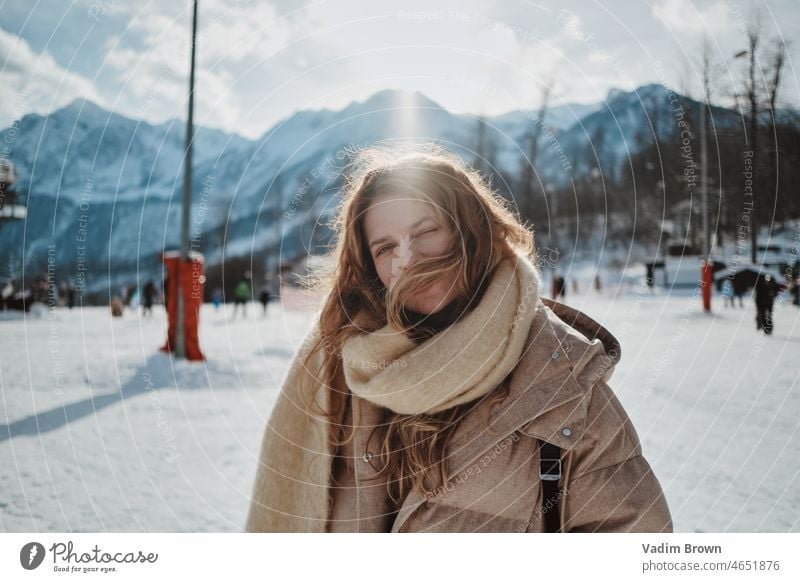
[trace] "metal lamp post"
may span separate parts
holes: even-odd
[[[196,40],[198,1],[193,0],[193,10],[190,75],[189,86],[188,114],[186,130],[186,155],[184,169],[184,175],[182,209],[181,246],[181,254],[178,266],[177,287],[176,285],[177,299],[176,328],[175,339],[175,358],[185,358],[186,354],[185,335],[184,331],[185,321],[185,304],[181,287],[182,270],[189,257],[189,231],[192,191],[192,152],[194,132],[193,127],[194,94],[195,84]]]

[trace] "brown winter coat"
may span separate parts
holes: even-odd
[[[454,433],[447,454],[451,478],[446,485],[426,495],[412,491],[397,509],[386,500],[384,480],[366,481],[375,474],[375,443],[366,443],[373,426],[381,423],[382,408],[352,394],[348,416],[358,428],[354,440],[334,462],[335,478],[341,487],[332,488],[332,508],[327,531],[399,532],[544,532],[538,446],[541,438],[562,448],[561,532],[673,532],[670,511],[658,480],[644,457],[637,432],[608,382],[620,356],[620,344],[606,329],[581,312],[557,302],[540,299],[522,357],[509,378],[510,390],[507,398],[492,408],[479,404],[466,415]]]

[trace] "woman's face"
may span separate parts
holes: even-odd
[[[387,289],[391,289],[403,270],[421,258],[441,256],[447,252],[452,240],[451,232],[439,224],[432,203],[415,197],[391,194],[385,194],[375,198],[367,209],[364,218],[364,233],[378,276]],[[424,314],[435,313],[446,306],[454,297],[453,281],[441,280],[419,293],[404,306],[409,309]]]

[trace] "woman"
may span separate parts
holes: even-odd
[[[336,226],[338,239],[332,272],[324,279],[328,289],[320,315],[295,356],[265,431],[246,530],[266,532],[426,532],[542,532],[555,515],[559,531],[672,531],[672,521],[661,487],[642,454],[638,434],[607,382],[620,355],[619,343],[609,332],[582,313],[539,296],[539,278],[532,233],[521,225],[476,171],[466,168],[455,155],[432,145],[409,152],[377,147],[361,152],[348,179]],[[560,490],[545,501],[539,451],[544,442],[561,448]]]

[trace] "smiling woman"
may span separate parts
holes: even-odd
[[[391,290],[400,275],[412,262],[415,257],[434,257],[443,255],[451,243],[452,235],[445,225],[439,225],[433,216],[427,213],[432,212],[425,203],[417,200],[394,196],[385,200],[377,201],[367,213],[364,223],[367,240],[373,240],[369,244],[377,273],[381,281],[387,289]],[[436,282],[421,295],[411,298],[406,306],[417,311],[428,314],[438,311],[453,298],[453,285],[448,286],[445,279]],[[374,239],[374,233],[390,232],[394,233]]]
[[[539,532],[553,526],[553,507],[561,507],[553,529],[564,531],[672,531],[671,517],[660,486],[643,456],[636,431],[607,383],[620,356],[619,344],[611,333],[582,313],[539,297],[540,283],[532,232],[522,225],[478,173],[466,167],[454,154],[432,145],[416,146],[410,151],[376,147],[361,152],[354,161],[336,223],[338,238],[332,270],[317,277],[327,294],[317,322],[296,355],[266,429],[246,529],[250,531],[384,532],[405,531],[458,531]],[[544,500],[540,449],[545,442],[566,451],[560,464],[563,489]]]
[[[478,301],[492,271],[502,259],[513,255],[512,248],[524,254],[533,252],[532,234],[518,224],[501,199],[492,195],[478,174],[473,172],[471,177],[456,170],[461,162],[453,155],[429,144],[403,154],[397,148],[373,148],[361,154],[355,161],[354,175],[361,175],[361,184],[351,184],[352,204],[347,204],[349,217],[340,217],[340,233],[352,231],[358,239],[359,253],[351,258],[361,262],[375,292],[371,298],[384,308],[377,309],[378,323],[382,312],[392,326],[421,336],[435,332],[454,320]],[[470,260],[463,259],[472,253],[478,253]],[[494,232],[494,243],[492,237],[481,234]],[[350,227],[344,227],[343,220],[347,220]]]
[[[377,194],[364,214],[363,225],[364,233],[377,275],[386,290],[392,291],[400,276],[418,260],[432,260],[445,257],[453,245],[454,234],[447,217],[439,210],[436,204],[422,195],[409,194],[402,191],[389,192]],[[456,297],[455,275],[442,268],[428,272],[437,277],[426,287],[420,287],[410,294],[403,304],[405,308],[423,314],[432,314],[441,310]],[[407,277],[405,281],[413,281]]]

